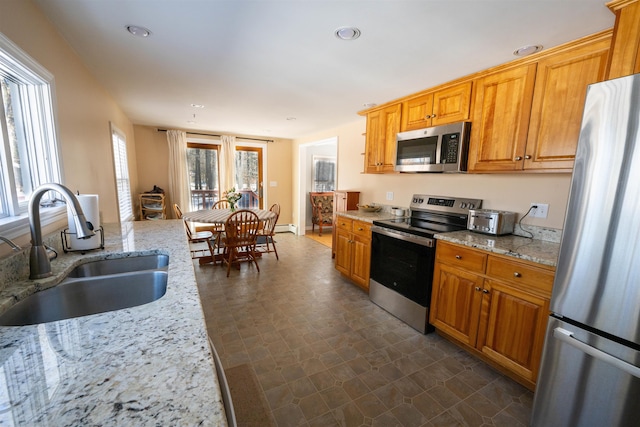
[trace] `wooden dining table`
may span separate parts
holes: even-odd
[[[183,217],[186,221],[200,223],[224,224],[232,213],[231,209],[204,209],[200,210],[183,213]],[[257,214],[260,221],[263,222],[275,217],[275,213],[268,210],[253,208],[250,210]]]
[[[200,210],[192,211],[183,213],[182,218],[188,222],[212,224],[224,225],[233,212],[231,209],[202,209]],[[269,210],[251,208],[250,210],[257,214],[259,220],[262,222],[266,221],[275,217],[275,213]],[[199,263],[204,264],[220,260],[222,255],[213,253],[211,257],[207,256],[199,258]],[[255,256],[261,256],[261,253],[257,252]]]

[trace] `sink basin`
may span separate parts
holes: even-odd
[[[24,299],[0,316],[0,326],[22,326],[49,322],[117,310],[142,305],[160,299],[166,292],[168,275],[167,271],[159,270],[149,270],[77,279],[63,282],[52,288],[38,292]]]
[[[131,272],[135,271],[150,270],[163,268],[167,266],[169,262],[169,255],[157,254],[159,255],[152,255],[138,256],[123,258],[101,260],[82,264],[74,268],[67,276],[67,278],[80,278],[98,276]]]

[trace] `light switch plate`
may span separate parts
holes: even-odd
[[[394,193],[392,192],[387,192],[386,195],[386,200],[393,200],[394,196]]]

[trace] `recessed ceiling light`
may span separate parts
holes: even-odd
[[[201,109],[205,107],[205,106],[201,104],[197,104],[193,103],[190,105],[195,108],[199,108]]]
[[[354,27],[341,27],[341,28],[336,29],[334,34],[338,38],[342,40],[354,40],[358,38],[361,34],[360,30],[358,28]]]
[[[377,104],[375,103],[369,102],[371,103],[365,103],[362,105],[366,108],[371,108],[377,106]]]
[[[527,45],[514,50],[513,54],[516,56],[526,56],[540,51],[544,48],[543,47],[542,45]]]
[[[295,121],[296,119],[296,117],[287,117],[286,120],[289,121]]]
[[[140,37],[148,37],[151,33],[149,29],[139,26],[133,25],[130,25],[126,26],[127,31],[133,35]]]
[[[188,120],[187,123],[190,124],[194,124],[197,122],[194,120]]]

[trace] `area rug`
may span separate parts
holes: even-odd
[[[225,369],[225,373],[233,402],[235,415],[238,427],[269,427],[274,425],[270,417],[270,410],[267,402],[253,369],[247,364],[243,364],[234,367]]]

